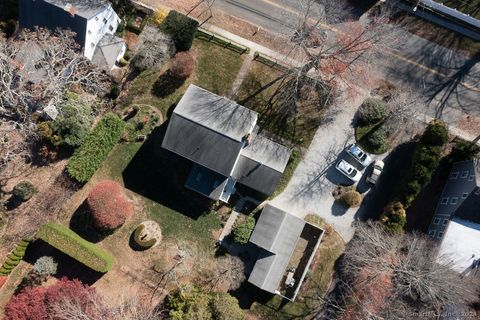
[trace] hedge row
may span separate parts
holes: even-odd
[[[114,263],[114,259],[111,255],[94,244],[85,240],[68,228],[60,224],[50,223],[42,226],[36,235],[42,240],[90,268],[96,271],[104,273],[110,270]]]
[[[70,177],[80,183],[86,183],[93,175],[103,162],[111,150],[122,137],[125,124],[118,116],[112,113],[108,113],[102,118],[92,131],[85,139],[82,144],[74,153],[67,165],[67,171]]]
[[[197,21],[178,12],[172,10],[170,11],[160,27],[160,30],[167,34],[171,36],[174,43],[177,51],[187,51],[191,48],[193,40],[199,24]]]
[[[406,208],[408,208],[424,186],[430,182],[432,174],[439,164],[443,147],[448,139],[448,132],[445,123],[439,120],[435,120],[430,122],[416,146],[411,164],[401,186],[401,201]]]
[[[3,264],[0,268],[0,276],[4,276],[10,274],[13,269],[19,264],[23,257],[25,253],[27,247],[30,242],[29,240],[21,240],[19,244],[18,243],[16,247],[7,257],[7,258]]]

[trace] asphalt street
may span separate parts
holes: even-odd
[[[425,115],[432,117],[441,117],[449,123],[453,123],[464,113],[475,116],[480,116],[480,65],[476,59],[468,58],[453,51],[412,34],[408,34],[406,43],[397,51],[388,52],[384,59],[375,62],[375,66],[384,74],[386,79],[395,82],[399,82],[411,86],[422,93],[425,98],[426,106],[424,111]],[[291,34],[299,20],[299,12],[305,11],[302,7],[302,1],[282,0],[216,0],[215,6],[228,13],[255,24],[269,31],[284,34]],[[318,4],[310,9],[313,17],[326,16],[325,22],[334,25],[361,14],[354,9],[343,6],[341,0],[338,5],[324,14],[324,7]],[[317,2],[328,1],[332,0],[318,0]]]

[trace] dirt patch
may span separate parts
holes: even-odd
[[[480,117],[469,115],[464,114],[459,120],[457,125],[459,129],[463,131],[476,137],[476,136],[480,135]]]

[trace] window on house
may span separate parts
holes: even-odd
[[[91,46],[92,48],[96,46],[95,45],[92,41]]]
[[[430,230],[428,234],[433,237],[435,236],[436,231],[434,230]]]
[[[95,17],[95,21],[98,21],[100,19],[97,17]]]
[[[433,224],[438,225],[440,221],[440,218],[435,218],[433,222]]]
[[[450,204],[453,205],[457,204],[458,198],[456,197],[452,197],[450,200]]]
[[[103,23],[106,24],[108,22],[106,18],[103,18]]]
[[[462,171],[461,178],[467,178],[467,177],[469,173],[469,172],[467,169],[466,171]]]
[[[459,174],[459,172],[452,172],[451,177],[450,175],[450,179],[457,179]]]
[[[89,29],[88,32],[89,36],[91,33],[91,31]]]
[[[447,197],[441,199],[441,204],[445,205],[446,204],[448,203],[449,198]]]
[[[111,31],[113,31],[113,26],[111,24],[109,27],[110,32]]]
[[[468,197],[468,193],[463,193],[462,196],[463,200],[464,199]]]
[[[438,235],[438,239],[441,239],[443,236],[444,232],[439,232]]]
[[[443,219],[443,221],[442,225],[445,225],[443,226],[447,225],[449,220],[447,219]]]
[[[468,181],[473,181],[474,179],[474,175],[470,175],[468,179]]]

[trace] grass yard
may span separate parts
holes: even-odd
[[[196,38],[190,51],[196,60],[196,68],[193,74],[181,85],[171,93],[163,97],[157,96],[153,89],[156,82],[162,73],[168,70],[168,64],[157,70],[146,70],[133,80],[128,89],[128,94],[119,101],[123,109],[133,104],[147,104],[156,107],[166,117],[168,112],[179,100],[189,85],[193,83],[198,85],[220,95],[226,95],[229,91],[243,62],[244,56],[222,47]]]
[[[302,158],[301,152],[297,149],[293,149],[289,160],[281,178],[281,179],[274,192],[269,198],[273,198],[277,196],[284,191],[288,184],[296,168],[300,162]]]
[[[323,297],[329,288],[330,282],[333,275],[335,262],[343,252],[345,247],[345,243],[337,233],[328,225],[325,229],[326,233],[323,238],[314,260],[310,268],[308,279],[306,279],[295,302],[290,302],[286,303],[281,297],[275,296],[265,303],[254,303],[250,311],[260,319],[311,319],[315,311],[321,304],[320,300],[314,297]]]
[[[183,187],[184,180],[180,180],[182,175],[176,176],[177,168],[167,167],[163,164],[174,166],[175,160],[167,159],[169,155],[162,152],[160,159],[151,154],[153,145],[152,141],[147,141],[144,148],[141,143],[127,143],[119,144],[111,153],[105,162],[101,172],[103,176],[123,182],[142,203],[147,216],[160,224],[164,240],[185,240],[195,242],[202,248],[207,250],[213,247],[215,240],[211,232],[222,227],[217,214],[210,212],[205,202],[199,201],[199,196],[193,195],[183,188],[179,190],[175,187]]]
[[[254,61],[237,94],[237,101],[241,104],[256,111],[260,114],[259,123],[260,129],[274,135],[287,143],[308,147],[320,122],[322,114],[322,110],[317,106],[313,107],[311,104],[299,103],[297,114],[289,115],[285,112],[280,110],[279,105],[274,97],[279,84],[276,83],[265,89],[259,92],[260,89],[279,76],[280,72],[258,62]]]

